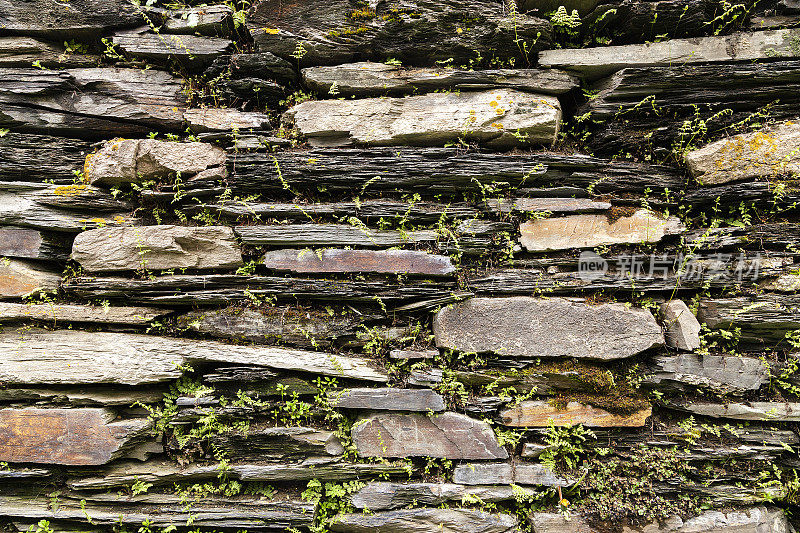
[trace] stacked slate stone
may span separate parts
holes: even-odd
[[[0,525],[8,532],[334,531],[347,532],[790,532],[800,496],[800,362],[800,231],[796,212],[800,167],[800,4],[795,0],[547,0],[279,1],[0,0]]]

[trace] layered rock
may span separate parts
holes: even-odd
[[[478,497],[482,502],[495,502],[513,499],[513,490],[508,486],[468,486],[452,483],[411,483],[371,482],[353,495],[351,501],[355,508],[373,511],[402,508],[412,504],[428,506],[438,506],[451,501],[458,502]]]
[[[379,512],[370,514],[354,513],[342,515],[331,525],[332,531],[352,533],[370,533],[376,531],[393,533],[436,531],[443,533],[510,533],[516,529],[517,521],[516,517],[506,514],[492,514],[477,510],[463,509],[442,509],[421,508]]]
[[[490,208],[504,213],[515,212],[539,212],[562,213],[587,213],[610,210],[611,203],[595,201],[587,198],[546,198],[518,198],[508,201],[503,199],[497,200],[487,200],[487,203]]]
[[[118,457],[131,440],[140,436],[151,427],[149,419],[135,419],[112,422],[115,417],[112,412],[102,409],[85,408],[79,409],[7,409],[0,409],[0,460],[10,462],[41,463],[72,465],[100,465]]]
[[[775,345],[784,341],[786,334],[800,328],[800,313],[797,306],[796,297],[764,294],[756,298],[745,297],[705,300],[701,301],[698,307],[698,319],[714,330],[729,330],[735,328],[739,329],[738,341],[746,348],[758,348]]]
[[[0,227],[0,256],[27,259],[64,259],[68,257],[69,239],[32,229],[7,227]]]
[[[453,459],[503,459],[508,457],[506,450],[499,445],[493,431],[488,424],[460,414],[446,412],[434,415],[383,413],[364,418],[355,423],[352,430],[353,441],[360,456],[365,457],[435,457]]]
[[[568,402],[564,408],[555,406],[545,401],[525,401],[515,407],[501,411],[500,416],[504,425],[515,427],[548,427],[551,423],[557,426],[570,426],[580,424],[589,427],[641,427],[652,414],[651,408],[645,408],[630,414],[615,414],[602,409],[572,401]]]
[[[700,401],[678,400],[669,403],[670,407],[688,412],[696,415],[717,418],[748,421],[779,422],[800,422],[800,403],[754,401],[743,403],[734,403],[720,404]]]
[[[164,225],[97,229],[80,233],[73,242],[72,259],[78,262],[86,270],[95,272],[156,269],[161,270],[179,268],[206,269],[231,269],[242,265],[242,257],[232,229],[224,226],[188,227]]]
[[[663,335],[650,312],[642,309],[629,308],[621,304],[590,305],[583,302],[557,298],[512,297],[508,298],[475,298],[443,308],[435,317],[433,326],[437,346],[467,352],[489,352],[512,357],[573,357],[585,359],[610,360],[628,357],[663,344]]]
[[[578,87],[578,80],[572,76],[557,70],[511,69],[483,70],[479,71],[437,68],[402,68],[397,65],[368,62],[362,62],[342,65],[311,67],[302,70],[303,81],[311,88],[322,94],[337,94],[360,97],[390,95],[411,94],[416,91],[427,92],[442,89],[469,90],[482,90],[498,88],[505,88],[534,93],[560,95]]]
[[[468,485],[494,484],[501,485],[517,484],[521,485],[564,486],[569,485],[573,482],[557,475],[544,464],[519,462],[514,464],[506,463],[470,463],[458,465],[453,472],[453,482]]]
[[[255,245],[282,246],[348,246],[371,247],[387,247],[437,241],[438,235],[435,231],[423,230],[404,232],[396,230],[378,230],[353,225],[337,224],[302,224],[298,225],[246,226],[238,226],[234,229],[244,244]]]
[[[192,131],[199,133],[216,132],[241,132],[271,128],[272,122],[268,114],[256,112],[245,112],[230,108],[199,108],[187,110],[182,116]]]
[[[29,67],[35,63],[45,68],[56,69],[85,67],[96,66],[99,62],[99,58],[95,56],[68,53],[62,48],[47,42],[28,37],[0,37],[0,67]]]
[[[149,33],[149,27],[134,31],[119,32],[113,35],[112,43],[122,51],[134,57],[163,61],[170,60],[176,60],[187,66],[197,67],[209,64],[217,57],[230,52],[234,45],[232,40],[188,34],[174,35]]]
[[[319,251],[293,249],[268,251],[262,259],[265,266],[273,270],[307,273],[339,273],[362,272],[440,276],[452,274],[455,270],[449,257],[408,250],[389,250],[385,251],[324,249]]]
[[[56,292],[60,283],[60,277],[57,273],[46,270],[36,264],[31,262],[8,259],[1,259],[0,264],[0,298],[16,298]]]
[[[699,335],[701,328],[700,323],[682,300],[670,300],[661,305],[660,308],[665,330],[665,339],[667,346],[681,350],[690,351],[700,348],[701,344]]]
[[[709,389],[727,394],[741,394],[758,389],[769,382],[770,377],[768,369],[762,360],[750,357],[684,354],[676,356],[659,356],[655,358],[653,371],[647,375],[645,382],[657,386],[661,389],[672,388],[679,390],[696,387]]]
[[[1,0],[0,5],[0,27],[9,32],[58,39],[72,39],[82,36],[94,36],[110,29],[142,25],[144,12],[141,7],[124,0],[78,0],[70,4],[68,11],[63,5],[41,0],[21,3],[14,0]]]
[[[471,93],[440,93],[402,98],[392,98],[304,102],[290,109],[284,116],[315,146],[334,146],[352,143],[381,146],[390,145],[442,145],[462,138],[467,141],[476,141],[492,148],[509,148],[520,145],[537,144],[549,145],[554,142],[560,128],[561,108],[557,98],[504,89]]]
[[[212,5],[190,8],[183,8],[172,11],[162,27],[163,32],[171,34],[184,34],[217,35],[228,34],[233,24],[232,19],[233,11],[229,5]]]
[[[438,412],[446,410],[443,398],[437,393],[429,389],[361,388],[329,392],[328,399],[331,404],[337,408],[350,409],[400,411]]]
[[[685,228],[676,217],[663,218],[642,209],[629,216],[624,216],[612,221],[605,215],[573,215],[557,218],[547,218],[529,221],[520,225],[520,243],[529,251],[538,251],[561,250],[575,248],[590,248],[598,246],[617,244],[634,244],[658,242],[667,235],[679,233]]]
[[[62,322],[82,322],[107,324],[148,325],[151,320],[168,313],[168,311],[152,308],[109,306],[103,307],[95,306],[60,304],[34,304],[0,303],[0,322],[27,320],[35,320],[55,323]]]
[[[716,185],[742,180],[762,178],[775,178],[782,175],[800,171],[797,155],[800,150],[800,124],[788,121],[755,132],[736,135],[728,139],[721,140],[685,154],[684,158],[691,173],[703,185]]]

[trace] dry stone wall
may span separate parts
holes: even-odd
[[[502,0],[324,1],[0,0],[0,529],[10,533],[330,532],[569,533],[790,533],[800,504],[800,224],[800,4],[794,0]]]

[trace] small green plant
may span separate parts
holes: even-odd
[[[595,433],[581,425],[571,426],[556,426],[551,419],[544,440],[549,447],[540,455],[540,461],[552,470],[573,470],[578,466],[579,462],[587,453],[588,441],[596,439]]]

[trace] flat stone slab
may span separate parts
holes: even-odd
[[[390,359],[407,360],[412,360],[433,359],[439,355],[439,350],[391,350],[389,354]]]
[[[172,59],[189,66],[201,66],[211,63],[215,58],[232,51],[235,43],[228,39],[200,36],[190,34],[172,35],[164,33],[157,34],[149,32],[149,27],[143,30],[138,30],[119,32],[112,36],[112,41],[115,46],[132,56],[160,61],[164,61]]]
[[[669,40],[651,43],[579,49],[559,49],[542,51],[539,55],[539,65],[544,67],[559,68],[574,72],[590,79],[600,78],[626,67],[639,67],[681,65],[689,63],[699,63],[741,61],[765,59],[792,58],[798,56],[796,41],[800,35],[800,29],[784,29],[745,33],[739,33],[731,35]]]
[[[116,139],[106,143],[98,152],[87,156],[84,171],[86,179],[92,184],[115,185],[167,178],[179,174],[183,180],[208,169],[224,166],[226,159],[226,152],[218,147],[207,143],[195,142],[182,143],[149,139]]]
[[[670,300],[660,305],[660,310],[665,330],[665,339],[667,346],[681,350],[690,351],[700,348],[700,333],[701,327],[698,320],[682,300]]]
[[[203,269],[233,269],[243,264],[241,252],[232,228],[224,226],[202,226],[194,227],[162,225],[154,226],[99,228],[78,234],[73,243],[72,258],[86,270],[92,272],[182,268]]]
[[[187,34],[216,35],[226,33],[232,23],[233,10],[228,5],[211,5],[191,8],[179,9],[170,12],[171,16],[167,18],[160,31],[171,34]]]
[[[5,258],[0,261],[0,297],[17,298],[44,293],[53,293],[57,291],[60,283],[60,277],[57,273],[45,270],[35,263]]]
[[[547,427],[551,422],[557,426],[561,426],[582,424],[588,427],[639,427],[644,426],[646,419],[652,415],[652,409],[648,407],[629,415],[612,414],[602,409],[572,401],[568,402],[564,409],[555,407],[546,401],[524,401],[516,407],[501,411],[500,416],[504,425],[515,427]]]
[[[709,144],[699,149],[687,152],[684,158],[691,174],[703,185],[717,185],[731,182],[761,178],[777,178],[782,175],[800,172],[800,123],[787,121],[755,132],[741,134]],[[800,30],[797,38],[800,43]]]
[[[6,31],[35,35],[57,40],[75,38],[79,35],[86,36],[95,36],[107,30],[122,27],[140,25],[142,21],[141,9],[125,0],[82,0],[70,6],[68,13],[62,4],[54,4],[46,0],[37,0],[22,2],[14,0],[0,0],[0,26]]]
[[[522,145],[537,144],[549,145],[554,142],[560,127],[561,109],[558,99],[552,96],[538,95],[505,89],[492,91],[451,93],[438,93],[402,98],[372,98],[352,100],[336,100],[308,101],[295,106],[285,113],[284,119],[293,123],[301,134],[309,139],[312,145],[331,146],[353,143],[378,146],[407,145],[433,146],[455,141],[460,138],[496,148],[509,148]]]
[[[197,133],[212,132],[227,132],[235,130],[243,132],[247,130],[260,130],[272,127],[270,116],[263,113],[253,112],[246,112],[230,108],[193,108],[185,111],[183,115],[185,120],[193,131]]]
[[[331,531],[346,533],[420,533],[427,532],[448,533],[509,533],[516,530],[517,518],[508,514],[494,514],[468,509],[449,509],[419,508],[390,511],[386,511],[368,514],[352,513],[341,515],[331,525]]]
[[[404,250],[361,250],[329,249],[317,250],[281,249],[267,252],[262,259],[265,266],[269,269],[302,273],[354,273],[358,272],[371,273],[404,274],[439,276],[448,276],[456,270],[448,256],[430,254],[422,251]]]
[[[800,403],[776,402],[760,402],[756,401],[744,403],[732,403],[722,404],[707,402],[676,401],[668,403],[669,407],[688,412],[696,415],[736,420],[786,422],[800,422]]]
[[[57,409],[8,409],[0,409],[0,461],[72,465],[102,465],[119,456],[129,442],[147,431],[151,425],[150,419],[134,419],[112,422],[114,415],[109,411],[97,408]]]
[[[504,459],[508,457],[507,451],[498,444],[496,437],[490,426],[484,422],[456,413],[447,412],[430,416],[415,414],[381,413],[360,420],[353,426],[352,437],[359,455],[363,457],[433,457],[453,459]]]
[[[445,307],[435,315],[433,326],[437,346],[467,352],[485,353],[490,352],[511,357],[572,357],[584,359],[609,360],[629,357],[651,348],[663,345],[663,336],[660,328],[650,312],[644,309],[630,308],[620,303],[591,305],[579,300],[560,298],[509,297],[505,298],[474,298]]]
[[[9,385],[57,384],[64,385],[110,383],[129,385],[140,385],[177,379],[181,374],[179,367],[187,363],[221,363],[260,366],[284,370],[290,370],[376,382],[388,382],[387,374],[374,368],[369,360],[319,352],[257,346],[239,346],[216,342],[123,333],[58,330],[57,331],[13,333],[0,334],[0,381]]]
[[[451,501],[460,502],[467,498],[478,498],[484,502],[496,502],[514,499],[514,492],[510,486],[469,486],[453,483],[415,483],[371,482],[352,496],[351,502],[355,508],[373,511],[402,508],[410,505],[439,506]]]
[[[611,203],[595,201],[588,198],[517,198],[512,200],[498,199],[500,200],[492,199],[487,200],[487,204],[492,210],[496,210],[503,213],[520,212],[539,212],[564,213],[587,213],[605,211],[611,208]]]
[[[64,258],[68,255],[69,239],[61,238],[51,235],[47,235],[38,230],[25,228],[0,227],[0,256],[28,259],[51,259]]]
[[[435,412],[444,411],[446,406],[442,397],[434,391],[429,389],[370,388],[359,388],[328,392],[328,398],[331,404],[337,408],[350,409],[401,411]]]
[[[505,88],[535,93],[556,95],[566,93],[580,85],[577,78],[562,71],[527,69],[465,70],[440,68],[422,68],[406,67],[370,62],[360,62],[333,66],[319,66],[302,69],[302,77],[307,86],[322,94],[329,94],[335,83],[336,95],[361,97],[410,94],[415,91],[428,92],[440,89],[471,90],[488,90],[496,88]]]
[[[43,68],[58,69],[94,66],[100,62],[99,57],[86,54],[68,54],[63,48],[48,42],[26,37],[9,36],[0,38],[0,67],[30,67],[36,60]]]
[[[438,235],[435,231],[425,230],[403,232],[396,230],[380,230],[353,226],[345,224],[294,224],[290,225],[264,225],[238,226],[234,229],[244,244],[270,246],[332,246],[389,247],[437,241]]]
[[[662,218],[642,209],[629,216],[624,216],[612,221],[604,214],[583,214],[533,220],[520,224],[520,243],[526,250],[534,252],[589,248],[606,245],[621,244],[637,244],[658,242],[667,235],[681,233],[686,227],[675,217]]]
[[[59,322],[80,322],[133,325],[147,325],[152,320],[158,317],[169,313],[169,310],[155,308],[112,306],[105,307],[84,305],[54,304],[26,304],[1,302],[0,307],[0,322],[4,322],[20,320],[34,320],[51,322],[55,324]]]
[[[655,369],[647,375],[646,381],[661,388],[671,387],[680,389],[696,387],[710,389],[726,394],[739,394],[757,390],[769,382],[769,371],[765,364],[759,359],[751,357],[682,354],[677,356],[658,356],[654,358]]]
[[[570,485],[571,481],[557,475],[544,465],[536,463],[469,463],[456,466],[453,472],[453,482],[468,485],[501,485],[518,484],[523,485],[560,486],[564,487]]]

